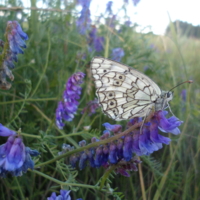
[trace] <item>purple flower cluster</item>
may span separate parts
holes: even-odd
[[[100,106],[98,102],[98,99],[96,98],[92,101],[88,102],[85,108],[83,109],[82,114],[87,112],[87,114],[88,112],[90,116],[95,113],[96,113],[96,108],[97,110]]]
[[[20,176],[24,173],[26,173],[29,168],[32,169],[34,168],[34,163],[32,159],[31,160],[31,156],[38,156],[39,152],[36,150],[32,150],[28,147],[25,146],[21,137],[16,134],[16,132],[9,129],[1,124],[0,125],[0,136],[7,137],[8,137],[7,143],[0,145],[0,177],[4,177],[9,173],[13,176]]]
[[[62,129],[64,126],[63,120],[68,121],[72,121],[77,110],[79,102],[77,100],[81,99],[80,98],[82,88],[79,85],[83,83],[83,79],[85,75],[85,74],[81,72],[76,72],[78,73],[73,74],[68,80],[66,84],[66,88],[63,94],[63,100],[58,103],[58,106],[56,110],[56,124],[59,129]]]
[[[97,36],[97,30],[95,26],[94,25],[89,33],[89,37],[88,42],[89,40],[88,44],[89,42],[89,51],[91,51],[96,50],[94,51],[99,52],[103,51],[104,47],[104,41],[105,41],[104,37],[101,37]]]
[[[17,21],[8,21],[5,35],[6,35],[6,41],[5,45],[1,40],[1,45],[3,48],[3,53],[1,54],[2,58],[2,62],[0,72],[0,88],[3,89],[9,89],[11,86],[11,84],[6,81],[6,76],[8,76],[13,82],[14,78],[14,77],[10,69],[13,69],[15,65],[14,66],[14,62],[17,62],[17,54],[23,54],[23,52],[22,48],[26,48],[25,40],[28,40],[28,37],[26,33],[24,33],[20,25]]]
[[[108,1],[108,3],[106,5],[106,12],[111,15],[112,13],[112,7],[113,1]]]
[[[53,192],[50,197],[47,198],[47,200],[71,200],[71,196],[68,194],[72,191],[68,190],[60,190],[60,195],[56,196],[56,194],[57,193]],[[80,199],[76,199],[78,200],[82,200],[82,198],[78,198]]]
[[[114,48],[112,51],[111,59],[115,61],[120,62],[122,57],[125,55],[124,50],[121,48]]]
[[[132,23],[130,20],[126,20],[124,23],[125,26],[130,27]]]
[[[132,0],[135,7],[136,5],[137,7],[137,4],[141,1],[139,0]]]
[[[135,156],[149,155],[154,152],[162,148],[162,144],[169,144],[171,140],[167,137],[165,137],[159,134],[159,129],[163,132],[169,132],[176,135],[180,133],[180,131],[178,128],[182,123],[179,119],[174,116],[166,118],[167,111],[157,111],[148,123],[146,123],[142,126],[142,130],[136,129],[120,138],[99,146],[93,148],[87,149],[80,153],[74,154],[70,157],[69,162],[75,168],[78,161],[80,170],[81,169],[85,168],[87,161],[91,167],[98,167],[102,166],[106,168],[113,164],[117,164],[116,171],[121,174],[125,176],[126,171],[133,170],[137,170],[136,164],[139,162]],[[113,125],[108,123],[104,123],[105,130],[99,140],[104,140],[113,137],[112,135],[118,134],[122,132],[122,126],[117,124]],[[127,124],[127,128],[129,128],[143,119],[139,118],[132,118]],[[60,154],[64,153],[68,151],[75,149],[69,145],[64,145],[63,150]],[[82,147],[86,145],[86,141],[82,141],[82,142],[78,144]],[[99,141],[98,139],[92,137],[92,143]]]
[[[90,12],[89,6],[90,7],[91,0],[78,0],[78,5],[79,3],[82,7],[81,13],[80,16],[77,21],[76,24],[80,34],[82,35],[86,34],[86,32],[90,27],[91,23]]]

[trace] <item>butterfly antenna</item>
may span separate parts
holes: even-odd
[[[176,88],[177,87],[185,83],[193,83],[193,80],[187,80],[189,81],[185,81],[181,83],[180,83],[168,91],[169,92]]]

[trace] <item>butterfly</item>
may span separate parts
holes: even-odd
[[[170,91],[162,91],[156,83],[148,77],[142,73],[132,68],[120,63],[101,57],[94,57],[92,60],[90,65],[96,88],[96,94],[98,98],[99,104],[101,105],[103,112],[111,118],[117,121],[130,119],[136,117],[146,117],[152,110],[157,111],[162,110],[168,106],[168,102],[173,99],[173,93]]]

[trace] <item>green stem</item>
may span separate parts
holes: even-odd
[[[109,54],[109,38],[107,34],[106,39],[106,43],[105,48],[104,57],[107,58]]]
[[[22,104],[16,115],[15,115],[11,121],[9,121],[9,124],[11,124],[19,115],[24,107],[26,100],[27,99],[24,99]]]
[[[34,101],[32,102],[41,101],[56,101],[59,99],[55,98],[47,98],[37,99],[33,99],[29,98],[31,99],[26,99],[26,101],[31,101],[29,102]],[[2,102],[0,102],[0,105],[8,104],[17,103],[24,102],[24,99],[20,99],[22,100],[17,100]]]
[[[80,119],[76,129],[77,132],[79,128],[82,123],[84,118],[85,118],[86,114],[86,112],[82,115],[81,119]]]
[[[31,95],[31,96],[35,96],[34,95],[38,89],[45,74],[48,66],[49,60],[50,51],[51,47],[51,40],[50,35],[50,31],[48,28],[48,35],[47,33],[48,41],[48,45],[46,57],[46,62],[42,73],[36,86],[34,90]]]
[[[64,173],[58,161],[56,164],[56,165],[58,169],[62,175],[65,180],[67,180],[66,173]],[[57,156],[55,155],[54,154],[51,149],[51,148],[48,147],[48,145],[45,145],[46,147],[53,157]]]
[[[61,130],[57,128],[57,126],[53,123],[55,122],[51,122],[53,121],[49,119],[38,107],[33,104],[30,105],[33,106],[38,113],[42,115],[41,116],[45,119],[46,119],[49,124],[53,125],[53,126],[58,132],[64,136],[65,136],[66,139],[72,144],[76,147],[79,147],[77,143],[71,138],[67,135],[69,134],[65,134],[64,131]]]
[[[46,178],[47,179],[51,180],[51,181],[61,185],[64,186],[70,186],[81,187],[93,189],[99,189],[99,187],[90,185],[82,184],[73,183],[63,182],[58,180],[43,173],[39,171],[35,170],[30,170],[34,173],[37,174]],[[105,189],[104,191],[106,191]]]
[[[105,182],[109,176],[112,171],[116,168],[116,165],[111,166],[108,170],[107,169],[103,176],[102,179],[100,187],[100,189],[102,189],[105,183]]]
[[[41,137],[42,136],[35,135],[24,133],[20,133],[20,135],[27,137],[36,138],[40,139]]]

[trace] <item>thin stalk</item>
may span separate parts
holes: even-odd
[[[32,102],[41,101],[56,101],[59,99],[57,98],[45,98],[37,99],[33,99],[29,98],[31,99],[26,99],[26,103],[28,101]],[[15,103],[19,103],[24,102],[24,99],[20,99],[22,100],[17,100],[2,102],[0,102],[0,105],[10,104]]]
[[[73,183],[63,182],[58,180],[43,173],[39,171],[35,170],[29,170],[32,172],[39,175],[44,177],[49,180],[51,180],[51,181],[61,185],[62,186],[70,186],[81,187],[93,189],[95,190],[100,188],[98,186],[94,186],[85,184],[81,184]],[[102,191],[106,191],[105,189]]]
[[[31,96],[35,96],[34,95],[38,89],[45,74],[48,66],[49,61],[49,57],[51,48],[51,41],[50,34],[50,30],[48,30],[48,35],[47,33],[48,41],[48,46],[47,50],[46,59],[45,58],[46,61],[43,71],[35,88],[31,95]]]
[[[139,172],[140,182],[141,189],[142,195],[142,199],[145,200],[146,200],[145,186],[144,183],[143,175],[142,170],[142,166],[140,165],[138,165]]]
[[[64,136],[65,136],[66,139],[72,144],[76,147],[79,147],[77,143],[71,138],[66,134],[65,135],[64,131],[61,130],[57,128],[57,126],[53,123],[55,122],[51,122],[53,121],[47,117],[38,107],[33,104],[30,105],[33,106],[38,113],[41,114],[42,117],[47,120],[48,123],[53,125],[53,126],[58,132]]]

